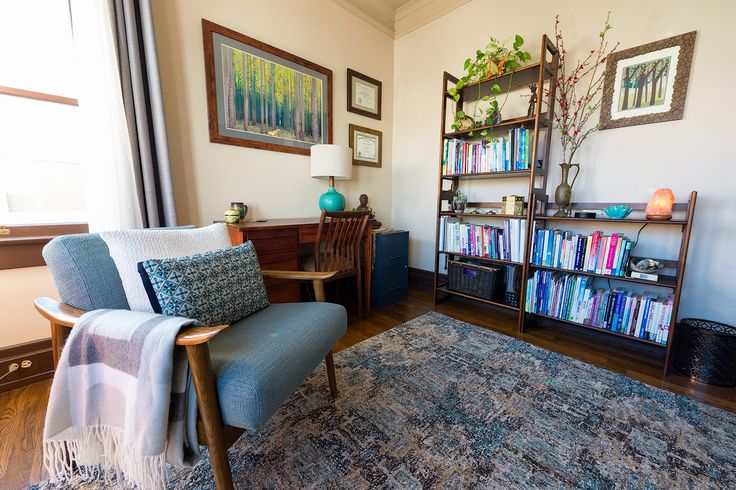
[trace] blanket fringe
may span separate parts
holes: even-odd
[[[134,485],[143,489],[159,489],[166,488],[167,481],[165,459],[165,452],[155,456],[143,456],[137,455],[133,444],[124,442],[124,433],[120,428],[104,425],[76,427],[78,438],[61,440],[43,440],[43,459],[44,467],[49,474],[53,483],[67,481],[77,474],[85,481],[104,479],[106,485],[115,482]]]

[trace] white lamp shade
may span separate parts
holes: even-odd
[[[338,180],[349,180],[352,176],[352,156],[350,148],[338,145],[326,144],[319,144],[311,146],[311,156],[310,160],[311,166],[311,177],[324,179],[332,177]]]

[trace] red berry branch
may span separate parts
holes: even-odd
[[[558,14],[555,19],[555,40],[559,55],[559,72],[553,80],[556,90],[555,98],[560,107],[552,126],[560,131],[564,162],[571,163],[576,152],[589,135],[599,129],[599,124],[589,125],[589,119],[598,109],[602,101],[606,59],[618,47],[618,43],[610,48],[605,34],[613,27],[609,24],[610,16],[609,12],[599,36],[600,40],[597,48],[589,51],[584,59],[568,60]]]

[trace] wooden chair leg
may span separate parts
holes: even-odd
[[[363,291],[362,278],[360,266],[357,271],[356,279],[357,291],[358,303],[358,307],[359,317],[363,317]]]
[[[232,474],[227,455],[227,448],[224,437],[224,428],[218,403],[208,346],[205,342],[204,344],[186,346],[186,350],[198,400],[200,415],[205,432],[212,469],[217,490],[233,490]]]
[[[330,350],[325,358],[326,367],[329,385],[331,396],[335,399],[338,395],[338,391],[336,379],[336,375],[334,365],[333,356],[333,352]]]

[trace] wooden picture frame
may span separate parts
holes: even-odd
[[[378,168],[382,168],[382,132],[353,124],[349,124],[349,145],[352,151],[352,161],[353,165],[358,165]]]
[[[313,144],[327,144],[332,142],[332,70],[202,18],[207,98],[209,134],[211,142],[304,155],[308,155]]]
[[[382,92],[382,82],[349,68],[347,70],[347,111],[375,119],[381,120]]]
[[[696,30],[684,34],[613,53],[607,58],[600,117],[600,129],[607,129],[683,119],[683,114],[696,35]]]

